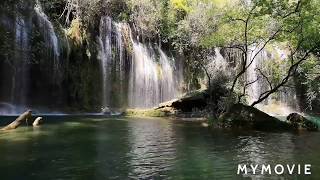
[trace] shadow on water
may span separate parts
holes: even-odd
[[[312,164],[312,174],[309,179],[320,179],[320,147],[319,142],[320,134],[316,132],[295,134],[291,133],[267,133],[255,131],[232,131],[220,130],[210,131],[197,124],[156,118],[152,119],[130,118],[119,117],[115,118],[70,116],[50,116],[45,118],[45,123],[42,127],[36,128],[29,126],[20,127],[14,131],[0,132],[0,161],[5,163],[0,163],[0,169],[4,172],[0,179],[142,179],[241,179],[245,178],[252,179],[278,178],[274,175],[269,176],[255,175],[243,176],[237,174],[237,164],[278,164],[307,163]],[[282,175],[282,179],[308,179],[308,177],[296,175],[292,176]],[[3,117],[8,121],[13,120],[13,117]]]

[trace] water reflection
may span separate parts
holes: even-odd
[[[100,125],[95,128],[95,142],[91,148],[95,150],[94,154],[95,156],[92,160],[92,164],[94,164],[95,170],[94,174],[95,178],[88,178],[91,179],[126,179],[129,169],[127,164],[128,160],[126,156],[130,149],[128,139],[128,135],[127,131],[128,127],[128,122],[119,119],[115,121],[111,121],[106,119],[98,121],[94,122]]]
[[[127,154],[130,158],[129,164],[131,168],[131,172],[129,174],[129,178],[148,179],[155,176],[160,177],[165,175],[161,173],[165,173],[171,169],[174,163],[176,156],[176,150],[175,143],[176,141],[173,134],[173,128],[171,123],[167,121],[163,120],[158,121],[146,120],[141,121],[130,121],[128,125],[129,127],[129,140],[131,147],[131,151]]]
[[[210,131],[204,128],[190,124],[160,119],[98,119],[74,118],[57,120],[55,116],[56,122],[51,124],[49,118],[44,125],[38,128],[28,127],[21,127],[11,132],[0,132],[0,163],[0,168],[3,173],[0,179],[45,179],[49,177],[53,179],[188,179],[266,179],[270,176],[253,175],[245,176],[237,175],[237,167],[238,163],[249,164],[278,164],[307,163],[312,164],[312,179],[320,179],[320,146],[319,142],[320,132],[312,133],[308,132],[297,134],[288,132],[284,133],[273,133],[238,131],[228,131],[220,130]],[[302,179],[302,176],[277,176],[273,174],[269,179]]]
[[[293,159],[293,155],[294,145],[292,141],[292,134],[288,133],[260,133],[262,132],[253,135],[241,136],[238,137],[239,142],[236,148],[237,152],[236,159],[240,164],[244,164],[248,165],[252,164],[255,165],[259,165],[259,167],[264,164],[273,166],[277,164],[290,164],[296,162],[290,162],[291,159]],[[255,179],[265,178],[267,175],[261,175],[261,170],[262,169],[258,168],[255,175],[251,174],[253,173],[251,167],[248,170],[248,175],[244,175],[244,177],[249,177]]]

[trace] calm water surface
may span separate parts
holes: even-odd
[[[142,119],[136,118],[132,119],[120,118],[116,119],[81,117],[45,117],[46,124],[39,128],[27,127],[21,127],[16,130],[8,132],[0,132],[0,164],[1,180],[12,179],[22,180],[27,179],[100,179],[209,179],[320,179],[320,132],[310,132],[297,134],[288,132],[280,133],[217,131],[212,132],[197,124],[163,119]],[[249,176],[236,175],[238,163],[252,164],[278,164],[307,163],[311,165],[312,176],[295,175],[291,176],[284,175],[280,177],[273,176]],[[2,126],[11,118],[0,117]]]

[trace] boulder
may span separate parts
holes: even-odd
[[[291,125],[294,129],[305,129],[311,131],[319,130],[317,124],[314,123],[303,116],[297,113],[290,113],[292,114],[288,115],[287,120]]]
[[[201,110],[207,107],[207,101],[209,96],[207,90],[199,90],[197,91],[191,92],[178,99],[176,99],[166,102],[159,104],[159,105],[156,109],[162,110],[174,114],[178,111],[183,112],[191,112],[194,110]]]
[[[41,126],[39,125],[43,124],[43,118],[41,117],[37,117],[33,123],[33,126],[36,127]]]
[[[286,122],[282,121],[263,112],[251,106],[249,106],[241,104],[234,104],[230,109],[229,111],[221,115],[219,118],[218,124],[220,127],[235,128],[255,129],[260,130],[286,130],[290,129],[290,124]]]
[[[101,109],[101,113],[110,115],[111,113],[111,111],[109,107],[105,107]]]

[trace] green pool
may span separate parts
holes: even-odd
[[[320,179],[320,133],[316,132],[293,133],[289,132],[278,133],[251,131],[229,131],[223,130],[210,131],[195,123],[164,119],[118,118],[55,116],[45,117],[46,124],[39,128],[28,127],[24,126],[9,132],[0,132],[0,162],[1,180],[12,179],[22,180],[27,179],[89,179],[190,179],[256,179],[265,178],[276,179],[280,178],[287,179]],[[311,164],[312,176],[295,175],[291,176],[287,175],[237,175],[237,164],[293,164]],[[12,117],[1,117],[6,121],[11,121]]]

